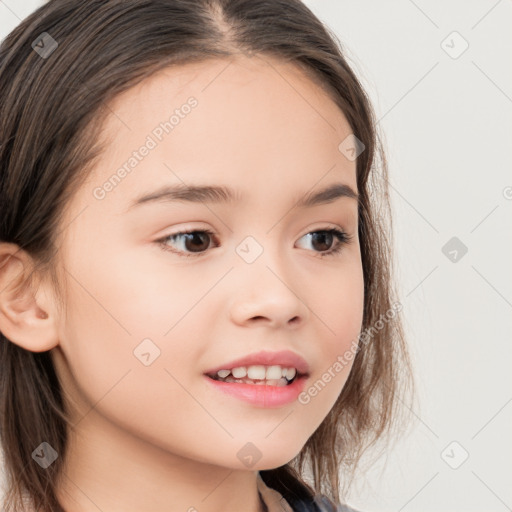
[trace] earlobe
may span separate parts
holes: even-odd
[[[58,343],[55,327],[55,320],[50,311],[51,304],[46,301],[44,290],[34,290],[32,277],[30,273],[34,266],[29,255],[14,244],[0,243],[0,332],[9,340],[27,350],[35,352],[42,352],[54,348]]]

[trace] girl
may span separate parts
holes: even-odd
[[[392,283],[386,168],[368,98],[345,60],[336,37],[298,0],[49,0],[12,31],[0,46],[0,351],[1,434],[5,479],[4,510],[138,512],[191,511],[351,511],[341,503],[340,486],[346,488],[364,451],[399,425],[398,393],[411,389],[409,363]]]

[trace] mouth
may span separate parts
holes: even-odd
[[[248,403],[252,406],[267,409],[283,407],[293,403],[304,390],[309,373],[299,373],[295,367],[282,367],[275,365],[267,367],[260,365],[247,367],[237,367],[230,369],[222,369],[215,372],[209,372],[204,374],[206,380],[211,384],[212,388],[228,396]]]
[[[211,372],[204,374],[209,378],[216,381],[228,383],[246,384],[258,386],[268,386],[283,387],[288,386],[297,380],[308,377],[308,374],[299,372],[295,367],[291,367],[276,365],[267,366],[263,365],[252,365],[247,367],[243,366],[230,369],[222,369],[215,372]]]

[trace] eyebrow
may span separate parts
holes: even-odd
[[[232,203],[240,202],[243,198],[238,192],[226,186],[206,185],[189,185],[179,184],[165,186],[151,193],[140,196],[131,203],[128,209],[129,210],[136,206],[149,203],[160,202],[166,203],[178,201],[197,203]],[[359,200],[359,194],[352,189],[349,185],[341,183],[334,183],[319,191],[301,195],[295,202],[295,207],[300,208],[308,208],[319,205],[331,203],[340,198],[344,197]]]

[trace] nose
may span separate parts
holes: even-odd
[[[238,325],[262,324],[272,328],[292,326],[297,327],[307,321],[310,312],[305,299],[301,294],[305,291],[297,289],[297,280],[290,269],[286,269],[282,258],[270,256],[268,249],[258,260],[250,264],[242,263],[238,265],[232,277],[235,284],[230,304],[230,310],[231,320]]]

